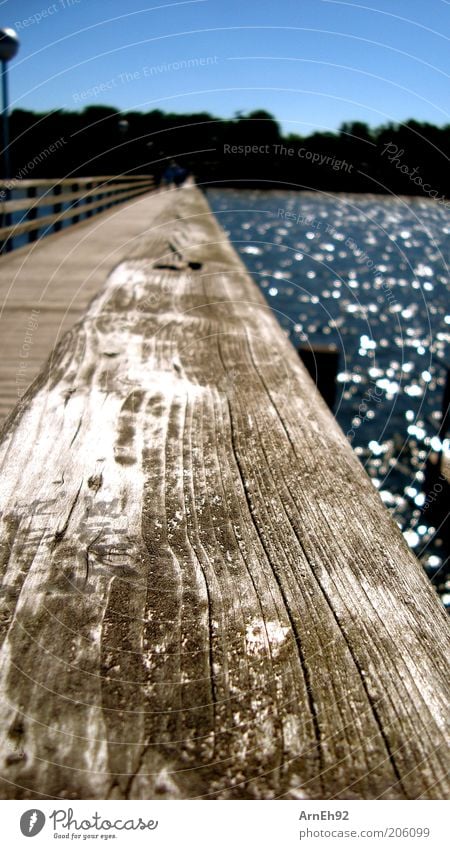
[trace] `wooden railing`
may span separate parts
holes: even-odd
[[[3,798],[88,799],[241,798],[264,799],[436,799],[448,797],[448,621],[435,592],[255,284],[246,271],[199,191],[174,191],[158,219],[129,250],[80,321],[65,336],[0,433],[0,493],[0,679],[0,794]]]
[[[0,231],[1,251],[5,252],[17,247],[17,237],[27,233],[29,242],[33,242],[39,237],[61,230],[64,222],[76,223],[95,214],[153,189],[155,180],[150,175],[80,177],[57,180],[42,179],[13,180],[0,182],[0,194],[3,200],[0,204]],[[19,221],[12,222],[13,213],[23,213]],[[40,210],[52,207],[52,213],[41,215]],[[18,198],[13,195],[26,190],[27,196]]]

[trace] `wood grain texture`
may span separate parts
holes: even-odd
[[[25,398],[7,420],[1,437],[2,525],[0,560],[3,575],[1,668],[2,792],[3,797],[122,798],[440,798],[448,793],[446,731],[448,712],[447,619],[431,586],[256,287],[244,269],[197,188],[175,192],[158,225],[115,270],[83,319],[65,336]]]

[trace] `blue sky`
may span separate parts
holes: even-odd
[[[440,124],[449,123],[449,70],[450,2],[443,0],[364,0],[360,3],[325,0],[207,0],[169,4],[161,0],[53,0],[5,0],[0,3],[0,25],[15,27],[21,40],[21,51],[11,64],[10,91],[13,107],[43,110],[56,108],[79,109],[90,103],[106,103],[125,110],[158,108],[175,112],[207,111],[228,118],[236,112],[264,108],[273,113],[287,132],[308,133],[317,128],[333,130],[344,120],[363,120],[372,125],[414,118]]]

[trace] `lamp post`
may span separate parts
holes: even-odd
[[[1,195],[7,202],[10,198],[10,188],[7,182],[10,178],[9,132],[9,109],[7,63],[17,54],[19,47],[19,40],[15,31],[10,28],[0,29],[0,57],[2,72],[2,124],[3,146],[3,178],[5,182],[5,188]],[[11,240],[6,238],[0,248],[0,254],[11,249]],[[9,227],[11,223],[11,216],[9,212],[5,212],[2,216],[4,226]]]
[[[2,69],[2,103],[3,157],[3,174],[4,180],[8,180],[10,176],[9,155],[9,115],[8,86],[7,63],[17,54],[19,47],[19,40],[15,31],[10,28],[5,28],[0,30],[0,57]]]

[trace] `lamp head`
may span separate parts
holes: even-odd
[[[0,29],[0,61],[10,61],[17,54],[20,43],[16,32],[11,28]]]

